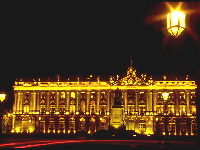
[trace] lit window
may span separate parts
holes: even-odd
[[[146,123],[139,123],[139,130],[145,132],[146,130]]]
[[[83,117],[80,119],[80,123],[79,130],[85,130],[85,119]]]
[[[158,114],[162,114],[164,111],[163,107],[164,109],[164,106],[162,105],[157,105],[156,108],[156,110]]]
[[[180,114],[185,114],[185,105],[180,105],[179,108],[180,108],[179,111],[180,109]]]
[[[106,123],[106,119],[101,119],[100,129],[102,130],[106,130],[107,124]]]
[[[134,126],[135,128],[135,123],[133,122],[128,122],[126,125],[126,130],[135,130],[135,129]]]
[[[194,105],[191,106],[192,112],[192,114],[196,114],[196,106]]]
[[[70,105],[70,113],[75,113],[75,105]]]
[[[24,113],[29,113],[29,105],[24,105]]]
[[[168,113],[173,114],[174,112],[174,105],[168,105]]]
[[[61,92],[61,99],[64,99],[65,97],[65,92]]]
[[[71,92],[71,98],[74,99],[75,99],[75,92]]]
[[[90,131],[94,132],[95,130],[95,119],[93,118],[90,119],[90,125],[89,123],[90,127]]]
[[[75,120],[72,116],[72,118],[70,118],[69,123],[69,130],[75,130]]]

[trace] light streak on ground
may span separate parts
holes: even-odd
[[[73,143],[71,144],[92,142],[94,144],[105,144],[107,143],[115,145],[132,144],[147,144],[152,143],[157,144],[159,142],[163,143],[166,142],[171,142],[171,144],[184,144],[188,143],[189,144],[197,144],[197,142],[179,141],[166,141],[148,140],[47,140],[43,141],[36,141],[28,142],[12,143],[0,144],[0,147],[12,147],[13,145],[13,148],[27,148],[43,146],[59,144],[63,144],[68,143],[68,144]]]

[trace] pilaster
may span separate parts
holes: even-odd
[[[125,112],[127,112],[127,91],[124,91],[124,96],[125,108]]]
[[[65,92],[67,93],[67,97],[66,106],[66,111],[69,112],[69,104],[70,96],[70,92],[69,91]]]
[[[138,111],[139,107],[138,109],[139,96],[139,91],[137,91],[135,92],[136,98],[136,111]]]
[[[46,110],[49,111],[50,111],[49,103],[50,101],[50,91],[47,91],[47,106]]]
[[[189,96],[189,91],[187,91],[185,93],[186,97],[186,101],[187,107],[186,105],[187,108],[186,109],[188,115],[190,113],[190,109]]]
[[[56,112],[59,112],[59,94],[60,96],[59,91],[57,91],[56,94],[56,109],[55,107]]]
[[[36,93],[37,92],[33,91],[33,107],[34,113],[36,110]]]
[[[99,108],[100,96],[100,91],[97,91],[97,111],[99,114]]]
[[[87,91],[86,94],[87,94],[86,97],[86,112],[89,112],[89,108],[90,98],[90,91]]]
[[[153,111],[156,112],[156,108],[157,96],[157,91],[152,91],[153,95]]]
[[[76,101],[76,106],[75,111],[78,112],[79,111],[79,107],[80,97],[80,91],[77,90]]]
[[[37,92],[37,97],[36,99],[37,103],[36,101],[37,108],[36,106],[36,111],[39,111],[40,110],[39,106],[40,98],[40,91]]]
[[[110,108],[110,92],[109,91],[105,92],[107,93],[106,98],[107,96],[107,112],[109,112]]]

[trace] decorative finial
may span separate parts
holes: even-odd
[[[132,67],[132,56],[130,56],[131,65]]]

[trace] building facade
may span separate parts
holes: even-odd
[[[52,133],[75,134],[79,131],[85,131],[89,134],[93,134],[99,130],[108,130],[111,128],[125,128],[128,133],[133,131],[139,134],[144,134],[148,135],[152,134],[163,135],[167,133],[170,135],[196,135],[197,128],[196,113],[195,91],[197,87],[194,81],[184,80],[186,81],[169,81],[165,80],[161,81],[146,80],[146,74],[139,78],[136,75],[136,71],[131,65],[127,71],[127,76],[121,79],[110,77],[110,81],[100,81],[98,77],[95,82],[89,81],[83,82],[79,82],[79,77],[77,82],[60,82],[58,77],[58,82],[47,82],[37,81],[32,82],[16,81],[14,87],[13,119],[12,126],[12,132],[27,132]]]

